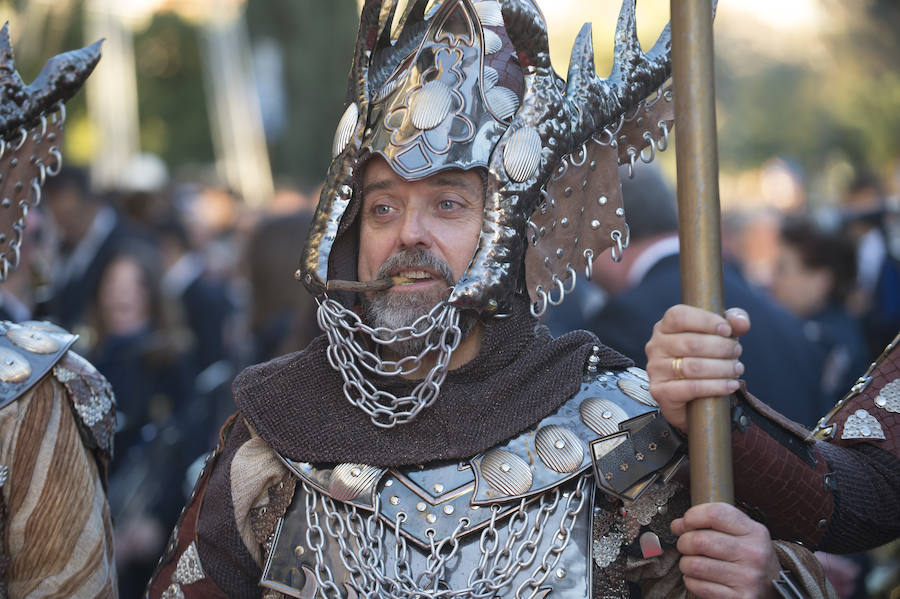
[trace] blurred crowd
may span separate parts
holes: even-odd
[[[118,427],[109,483],[110,508],[115,522],[115,542],[121,596],[140,597],[208,451],[214,447],[218,429],[234,409],[229,388],[234,375],[245,366],[303,348],[317,332],[313,299],[293,277],[314,206],[309,194],[285,186],[264,210],[252,210],[213,177],[201,173],[184,181],[171,181],[161,160],[146,154],[135,159],[115,191],[96,192],[86,169],[65,166],[56,177],[48,179],[40,210],[29,211],[21,264],[0,287],[0,318],[11,321],[50,320],[80,335],[75,350],[91,360],[112,385],[118,401]]]
[[[823,210],[798,209],[790,212],[762,208],[749,213],[724,213],[722,230],[724,306],[739,306],[750,312],[751,331],[742,339],[744,375],[748,391],[809,430],[839,401],[900,330],[900,205],[896,196],[889,196],[876,176],[860,175],[847,186],[839,204]],[[623,174],[622,192],[630,234],[629,246],[618,265],[604,256],[593,262],[593,284],[578,283],[574,291],[576,301],[548,311],[545,320],[555,335],[578,327],[594,331],[602,341],[644,366],[644,346],[667,308],[681,301],[677,203],[674,190],[653,167],[636,170],[634,179]],[[869,555],[820,557],[841,598],[869,598],[867,587],[878,587],[877,577],[899,578],[900,572],[896,558],[898,547],[892,547],[885,571],[874,569]]]
[[[0,318],[12,320],[50,320],[80,335],[77,350],[93,362],[112,384],[118,401],[118,430],[109,486],[122,597],[140,595],[207,453],[215,444],[217,430],[234,409],[230,392],[231,379],[243,367],[303,348],[317,333],[314,300],[293,277],[318,193],[282,186],[265,209],[252,209],[213,177],[202,174],[173,181],[157,157],[140,156],[114,191],[96,192],[85,169],[66,167],[47,183],[41,210],[30,212],[21,266],[0,288]],[[877,178],[861,177],[848,188],[841,206],[826,213],[763,214],[763,218],[728,215],[723,226],[725,304],[748,309],[754,326],[744,342],[747,386],[755,395],[809,428],[835,403],[900,328],[900,235],[892,235],[900,218]],[[579,327],[594,331],[601,340],[640,362],[652,327],[668,306],[680,301],[676,205],[673,190],[655,170],[644,167],[631,180],[624,176],[623,191],[630,228],[630,246],[619,265],[604,256],[594,262],[594,282],[579,282],[565,310],[548,312],[546,321],[556,335]],[[772,251],[768,276],[758,277],[758,264],[748,268],[759,231]],[[853,582],[866,563],[832,562]]]

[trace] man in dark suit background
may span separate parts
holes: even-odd
[[[56,177],[49,177],[45,185],[44,198],[55,225],[59,241],[59,252],[53,269],[51,296],[40,316],[48,316],[56,323],[69,330],[74,330],[84,324],[85,312],[97,285],[100,274],[115,251],[129,235],[114,209],[91,191],[89,174],[84,168],[64,166]]]
[[[596,333],[611,347],[637,360],[645,359],[644,346],[652,334],[652,328],[670,306],[681,302],[677,207],[673,190],[653,167],[636,169],[635,178],[622,177],[624,203],[631,233],[630,244],[620,263],[614,263],[603,255],[593,263],[594,280],[610,295],[603,308],[588,320],[588,328]],[[744,375],[749,391],[788,417],[810,428],[822,414],[819,379],[824,355],[803,336],[802,323],[745,280],[734,263],[725,258],[723,278],[725,306],[742,306],[753,318],[753,328],[741,341],[744,351],[741,359],[746,368]]]

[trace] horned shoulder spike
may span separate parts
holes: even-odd
[[[570,151],[572,111],[557,83],[557,76],[550,63],[548,38],[542,13],[531,3],[503,0],[501,4],[503,20],[524,72],[525,88],[521,105],[513,121],[496,146],[491,158],[489,183],[485,200],[484,223],[475,256],[451,295],[450,302],[461,307],[492,310],[496,308],[514,286],[520,274],[525,248],[523,242],[527,219],[539,200],[541,187],[562,155]]]

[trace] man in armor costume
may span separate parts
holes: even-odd
[[[596,77],[589,26],[577,37],[567,81],[550,67],[544,18],[531,0],[443,0],[427,11],[425,0],[413,0],[396,16],[397,2],[368,1],[364,4],[346,108],[335,135],[333,159],[297,275],[319,300],[319,323],[325,333],[304,350],[246,370],[234,382],[238,411],[226,424],[147,591],[150,597],[624,597],[638,586],[645,597],[683,597],[686,588],[702,597],[777,596],[773,580],[790,596],[834,596],[810,552],[795,544],[771,540],[767,529],[730,505],[710,504],[690,508],[683,477],[684,443],[660,415],[645,373],[583,331],[553,339],[535,319],[551,303],[558,303],[606,247],[618,258],[628,241],[617,171],[665,148],[672,123],[671,94],[661,87],[669,77],[668,29],[646,54],[636,39],[633,1],[624,2],[617,30],[614,68],[607,80]]]
[[[113,597],[117,595],[112,542],[112,529],[105,491],[107,466],[111,456],[115,417],[113,394],[105,379],[89,363],[69,349],[77,337],[47,322],[1,322],[0,327],[0,550],[0,597]],[[39,203],[45,179],[57,173],[62,165],[61,134],[65,116],[64,102],[77,92],[100,58],[100,43],[51,58],[31,85],[25,85],[15,69],[7,27],[0,29],[0,219],[0,282],[18,265],[27,213]]]

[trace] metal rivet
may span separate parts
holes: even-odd
[[[385,487],[389,487],[393,485],[393,481],[392,479],[388,479],[384,484]]]
[[[612,418],[613,415],[611,411],[603,411],[601,415],[603,419],[608,419]]]
[[[746,415],[742,415],[739,419],[740,424],[743,428],[749,426],[749,419]]]
[[[564,191],[564,193],[566,197],[570,197],[572,195],[573,189],[570,187],[566,187]]]
[[[568,218],[565,218],[565,217],[561,219],[560,223],[563,228],[568,227],[569,223],[569,222]]]
[[[439,483],[435,483],[433,487],[435,493],[443,493],[444,489],[443,485]]]
[[[828,523],[825,519],[823,519],[818,522],[818,527],[821,529],[823,529],[827,527]]]
[[[416,506],[417,511],[422,512],[424,512],[427,508],[427,506],[425,502],[418,502]]]
[[[601,225],[600,221],[595,219],[591,221],[590,225],[593,230],[597,230],[599,229]]]
[[[4,198],[0,204],[4,208],[8,208],[11,206],[11,202],[8,198]]]
[[[304,555],[305,551],[304,547],[301,545],[296,545],[294,549],[294,553],[297,558],[302,558],[303,554]]]
[[[500,469],[504,472],[508,472],[511,470],[511,466],[507,463],[503,463],[500,465]]]
[[[353,477],[359,477],[361,474],[361,469],[357,467],[353,467],[355,468],[351,469],[350,474]]]
[[[622,217],[624,216],[625,212],[623,208],[617,208],[615,212],[617,216]]]
[[[557,255],[559,259],[563,258],[564,254],[564,250],[562,248],[558,248],[556,252]]]
[[[560,568],[556,570],[555,574],[558,579],[562,579],[565,578],[566,574],[566,570],[562,568]]]
[[[554,445],[557,449],[564,449],[566,444],[564,440],[560,439],[555,442]]]
[[[607,204],[608,200],[606,196],[600,196],[598,199],[598,203],[600,206],[604,206]]]
[[[594,171],[596,168],[596,161],[594,161],[592,160],[589,165],[590,169],[590,170]]]
[[[432,524],[436,522],[437,518],[438,517],[434,514],[428,514],[426,517],[427,522]]]
[[[390,501],[391,504],[396,506],[397,505],[400,503],[400,498],[397,496],[391,496],[389,501]]]
[[[443,507],[443,510],[445,514],[450,515],[454,512],[454,508],[453,506],[448,504]]]

